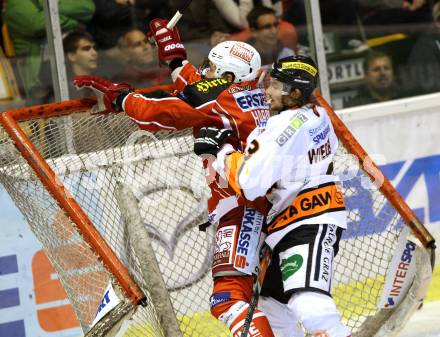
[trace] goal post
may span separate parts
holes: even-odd
[[[87,215],[68,191],[26,135],[9,113],[4,113],[0,115],[0,121],[4,129],[7,133],[29,165],[31,166],[38,178],[49,192],[57,201],[60,207],[75,224],[86,242],[99,257],[103,262],[106,268],[110,270],[133,303],[138,304],[145,297],[137,285],[131,278],[126,267],[121,263],[105,240],[101,236]]]
[[[122,213],[124,223],[127,229],[128,237],[127,242],[132,246],[139,260],[139,264],[146,286],[149,290],[152,302],[157,312],[160,323],[164,330],[166,336],[182,337],[182,333],[175,315],[164,280],[159,267],[148,233],[144,230],[141,216],[135,196],[128,186],[118,182],[115,192],[117,200]]]
[[[408,242],[415,243],[414,247],[412,267],[412,278],[406,282],[411,284],[406,290],[405,295],[397,305],[390,308],[381,308],[373,315],[369,315],[362,324],[362,328],[352,333],[353,337],[387,337],[396,336],[414,312],[420,308],[427,293],[432,276],[434,266],[436,245],[433,237],[395,188],[359,143],[325,99],[324,99],[318,91],[317,96],[318,103],[325,108],[333,125],[339,141],[348,152],[355,155],[365,175],[370,178],[373,184],[373,190],[378,190],[392,206],[409,230],[399,232],[401,245]],[[392,274],[399,268],[397,264],[399,260],[397,254],[402,254],[402,250],[397,249],[393,257],[394,265],[392,260],[384,277],[388,279],[388,283],[397,274]],[[383,303],[387,294],[384,288],[381,298]],[[340,298],[336,298],[337,304],[341,302]],[[400,290],[400,285],[393,288]],[[405,269],[401,270],[406,273]]]
[[[124,114],[91,114],[96,98],[87,98],[8,111],[0,113],[0,181],[24,216],[49,257],[65,289],[86,336],[148,336],[193,337],[230,336],[228,330],[210,315],[209,302],[212,286],[210,269],[214,246],[215,227],[209,227],[205,233],[197,229],[206,219],[209,194],[201,161],[193,152],[192,130],[152,133],[139,130],[133,121]],[[423,300],[432,273],[431,266],[434,240],[406,203],[328,105],[320,98],[320,104],[327,108],[340,142],[334,163],[335,174],[340,176],[348,213],[348,229],[344,232],[334,266],[333,296],[346,324],[356,337],[393,336],[400,328],[392,322],[408,318]],[[398,286],[391,281],[401,263],[405,263],[405,280]],[[108,303],[109,291],[117,298],[114,308],[99,320],[101,311]],[[63,119],[70,116],[70,141],[74,151],[66,146],[66,134]],[[129,196],[118,198],[121,186],[127,187]],[[39,126],[35,132],[28,133],[29,124]],[[147,90],[172,89],[168,86]]]

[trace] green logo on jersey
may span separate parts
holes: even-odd
[[[283,281],[285,281],[300,269],[303,264],[303,257],[300,255],[296,254],[294,255],[282,260],[280,268],[281,268],[282,277]]]
[[[304,123],[308,121],[308,119],[304,114],[300,113],[296,115],[297,116],[293,118],[289,124],[295,129],[299,129]]]
[[[303,124],[301,120],[299,118],[295,117],[290,123],[291,126],[295,129],[299,129],[299,127]]]

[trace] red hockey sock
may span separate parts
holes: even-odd
[[[263,312],[257,309],[255,309],[251,323],[248,332],[247,336],[252,337],[274,337],[273,333],[267,318]],[[230,330],[234,337],[240,337],[242,332],[244,328],[245,321],[248,310],[243,311],[231,325]]]
[[[215,279],[214,286],[214,291],[211,300],[211,314],[224,323],[232,333],[234,337],[240,337],[241,333],[243,329],[250,302],[252,295],[253,276],[230,276]],[[249,329],[248,336],[257,337],[274,337],[273,333],[267,318],[262,311],[255,309],[252,321]]]

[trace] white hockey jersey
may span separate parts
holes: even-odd
[[[331,165],[338,146],[338,140],[330,120],[324,108],[310,104],[297,109],[284,111],[277,115],[269,118],[263,132],[260,128],[255,129],[249,136],[246,150],[244,155],[237,152],[230,153],[231,147],[225,147],[219,152],[216,167],[219,172],[221,171],[235,189],[249,200],[266,195],[272,206],[267,218],[269,236],[266,240],[272,248],[289,230],[304,224],[333,224],[346,229],[346,216],[343,196],[339,189],[339,178],[331,173]]]

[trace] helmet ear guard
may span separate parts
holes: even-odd
[[[308,100],[316,87],[318,82],[318,70],[314,61],[308,57],[299,55],[297,56],[291,56],[281,59],[273,64],[270,74],[272,78],[274,78],[283,83],[283,91],[285,91],[285,86],[287,86],[291,89],[299,89],[302,93],[305,100]]]

